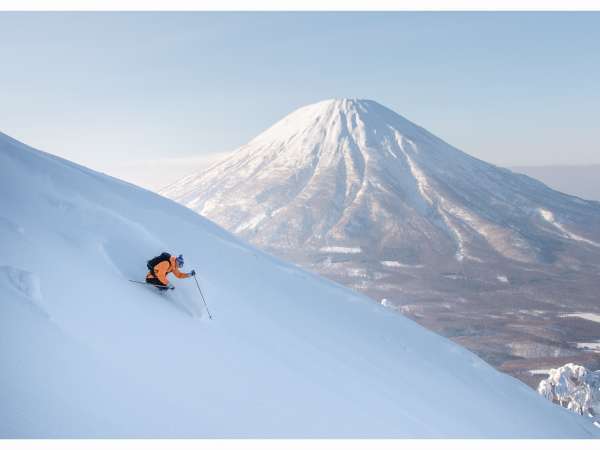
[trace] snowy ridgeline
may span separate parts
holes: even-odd
[[[588,371],[585,367],[569,363],[559,368],[550,370],[548,374],[548,378],[541,381],[538,387],[538,392],[547,399],[563,406],[570,410],[582,415],[585,415],[599,419],[600,424],[600,371]]]
[[[0,245],[3,261],[0,270],[0,437],[526,437],[600,437],[600,431],[588,420],[550,403],[518,381],[493,369],[468,351],[363,296],[259,252],[188,209],[152,193],[35,150],[0,134],[0,190],[3,202],[0,218]],[[162,297],[146,287],[128,281],[145,277],[145,261],[164,250],[185,253],[187,268],[195,268],[215,320],[206,320],[194,281],[173,279],[176,290]]]

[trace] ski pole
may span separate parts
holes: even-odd
[[[197,280],[196,275],[194,275],[194,277],[196,284],[201,296],[204,303],[209,316],[209,319],[212,320],[212,317],[201,289]]]

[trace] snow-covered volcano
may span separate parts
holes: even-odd
[[[212,223],[170,200],[31,148],[0,134],[0,191],[3,195],[0,216],[0,353],[3,363],[0,372],[0,437],[66,437],[169,436],[173,437],[442,436],[511,436],[580,437],[598,435],[598,430],[587,420],[555,406],[513,378],[501,374],[469,352],[356,293],[277,260],[241,242]],[[187,268],[195,267],[215,320],[207,320],[194,282],[175,279],[176,289],[169,298],[127,281],[145,276],[145,260],[164,250],[185,253]]]
[[[224,160],[201,174],[189,176],[164,189],[163,193],[253,242],[268,247],[300,247],[326,252],[328,248],[345,247],[348,252],[363,253],[364,257],[415,265],[445,258],[477,260],[491,255],[523,262],[551,262],[561,259],[561,243],[574,241],[596,254],[600,248],[600,205],[555,192],[535,180],[480,161],[456,149],[392,111],[373,101],[343,99],[320,102],[295,111]]]
[[[341,99],[324,101],[298,109],[208,170],[187,177],[165,188],[161,193],[194,210],[254,244],[368,294],[425,321],[462,308],[471,318],[449,330],[447,317],[432,327],[448,335],[457,335],[477,323],[474,311],[483,306],[489,316],[511,304],[515,310],[546,309],[545,303],[565,305],[565,288],[570,292],[565,311],[598,309],[596,293],[591,290],[600,267],[600,204],[557,192],[536,180],[473,158],[376,102],[368,100]]]

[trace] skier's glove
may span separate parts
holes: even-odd
[[[191,276],[195,276],[196,274],[195,270],[192,270],[190,273]]]

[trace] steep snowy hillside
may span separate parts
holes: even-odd
[[[469,156],[375,101],[343,99],[323,101],[297,110],[208,170],[182,179],[160,192],[192,209],[261,248],[363,292],[439,332],[458,339],[498,366],[529,359],[553,357],[589,357],[568,342],[590,338],[577,335],[580,326],[571,327],[559,314],[580,311],[600,313],[595,286],[600,268],[600,203],[562,194],[531,178],[503,169]]]
[[[0,271],[0,348],[3,364],[0,374],[0,437],[104,437],[127,436],[217,437],[262,436],[510,436],[587,437],[599,434],[589,421],[552,404],[516,380],[498,372],[467,351],[351,291],[276,260],[244,244],[205,219],[167,199],[36,150],[0,134],[0,188],[2,199],[0,243],[3,259]],[[202,316],[202,304],[192,280],[177,280],[173,297],[164,297],[126,280],[145,276],[145,260],[165,249],[185,254],[188,268],[197,268],[214,320]]]

